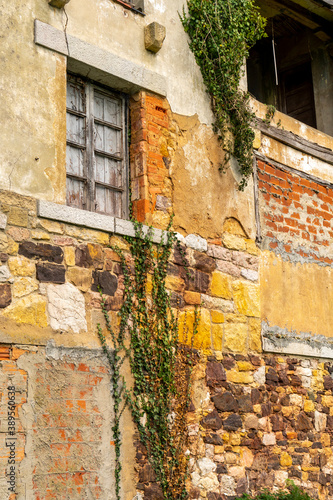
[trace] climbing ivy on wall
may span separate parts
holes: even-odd
[[[165,500],[180,500],[186,498],[187,459],[185,454],[187,441],[187,431],[186,416],[190,401],[190,375],[194,352],[190,347],[180,343],[177,315],[171,306],[169,293],[166,288],[166,281],[169,258],[176,239],[174,233],[170,231],[165,232],[161,243],[157,245],[152,244],[153,229],[145,233],[141,224],[134,221],[135,237],[127,239],[130,250],[127,254],[118,248],[114,248],[121,260],[124,279],[124,299],[120,314],[120,325],[118,329],[111,324],[105,302],[102,297],[102,309],[105,317],[107,330],[112,344],[112,349],[103,333],[102,327],[98,324],[98,331],[101,342],[111,368],[111,378],[114,403],[114,420],[112,428],[116,455],[115,475],[116,485],[116,499],[120,500],[121,455],[120,451],[121,443],[120,418],[127,404],[138,430],[141,442],[147,451],[148,458],[156,476],[156,481],[160,486]],[[133,386],[130,390],[121,374],[121,368],[125,360],[129,361],[133,379]],[[196,311],[193,332],[181,332],[181,338],[195,336],[200,314]]]
[[[249,107],[249,94],[239,89],[239,85],[242,74],[242,67],[249,54],[249,49],[261,38],[265,35],[265,27],[266,21],[260,14],[258,9],[251,0],[187,0],[188,13],[184,11],[181,19],[185,30],[190,38],[190,47],[201,70],[202,76],[208,92],[211,96],[213,109],[215,116],[215,128],[226,152],[225,165],[232,154],[237,159],[242,177],[239,187],[242,191],[252,170],[252,147],[254,135],[251,125],[254,116]]]

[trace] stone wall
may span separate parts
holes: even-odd
[[[284,357],[260,356],[225,355],[220,359],[209,357],[207,364],[198,364],[194,371],[193,401],[196,411],[189,415],[189,424],[191,444],[192,485],[191,498],[199,498],[203,488],[210,500],[230,500],[245,492],[253,493],[264,488],[276,490],[285,486],[286,479],[291,479],[310,493],[313,498],[329,499],[333,495],[332,472],[333,465],[331,444],[333,428],[332,411],[333,400],[332,393],[333,384],[330,375],[333,369],[332,363]]]
[[[96,324],[103,321],[98,286],[102,290],[111,321],[117,325],[117,313],[122,305],[123,279],[119,258],[111,247],[117,243],[130,260],[128,245],[121,235],[40,217],[35,199],[3,191],[0,195],[0,259],[0,337],[2,404],[1,408],[2,478],[0,485],[3,498],[17,498],[24,491],[29,492],[29,498],[112,498],[114,457],[111,431],[112,411],[108,369],[96,333]],[[192,403],[188,418],[190,442],[190,471],[189,490],[192,499],[230,500],[245,491],[254,492],[265,486],[271,489],[283,487],[287,477],[300,484],[316,498],[333,499],[331,445],[333,406],[331,364],[312,359],[263,355],[261,343],[261,288],[266,285],[259,280],[266,258],[235,218],[227,218],[219,238],[205,239],[193,234],[180,238],[182,251],[174,247],[168,268],[167,285],[173,306],[178,306],[180,327],[192,325],[195,307],[201,305],[201,319],[197,336],[192,340],[198,356],[193,372]],[[144,498],[157,499],[160,494],[143,448],[137,443],[129,415],[125,414],[122,424],[123,446],[123,499],[132,500],[136,492]],[[11,450],[7,443],[10,419],[4,417],[15,385],[15,431],[17,435],[15,471],[15,496],[10,497],[5,474]]]

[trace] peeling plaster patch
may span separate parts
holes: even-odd
[[[166,9],[165,1],[163,0],[155,0],[154,3],[154,9],[155,11],[159,11],[160,13],[164,13]]]
[[[286,328],[282,328],[278,326],[270,326],[268,322],[262,321],[262,332],[263,350],[267,352],[296,355],[309,356],[323,358],[333,359],[333,338],[329,338],[322,335],[314,335],[310,333],[304,332],[297,333],[296,331],[290,331]]]
[[[261,248],[263,250],[267,250],[272,251],[276,254],[281,256],[282,260],[287,261],[294,263],[298,262],[302,264],[307,263],[314,263],[320,266],[325,267],[333,267],[332,264],[328,263],[321,259],[330,253],[326,251],[326,247],[322,248],[319,248],[319,250],[310,249],[300,245],[295,246],[288,239],[288,243],[291,247],[291,251],[287,252],[285,249],[285,241],[280,241],[275,238],[266,237],[262,239]],[[272,243],[278,245],[272,250],[270,245]]]
[[[53,339],[52,339],[47,342],[45,349],[46,358],[56,360],[56,361],[61,360],[61,361],[65,358],[69,358],[72,360],[81,361],[83,358],[87,360],[91,360],[96,358],[100,360],[104,358],[104,355],[101,351],[101,349],[92,349],[80,348],[74,347],[74,348],[59,346],[56,345]]]
[[[185,168],[191,172],[191,185],[195,186],[200,183],[203,183],[206,178],[207,180],[211,169],[211,163],[208,158],[205,143],[209,141],[213,132],[202,126],[201,125],[194,135],[192,141],[188,142],[183,148],[184,154],[187,161]]]
[[[69,283],[61,285],[47,285],[48,311],[50,318],[50,324],[53,329],[58,330],[70,331],[71,329],[74,333],[78,333],[82,330],[87,331],[87,324],[85,314],[85,304],[83,295],[75,286]]]

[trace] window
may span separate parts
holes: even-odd
[[[131,9],[135,11],[136,12],[143,14],[144,12],[144,0],[114,0],[118,3],[122,4],[122,5]]]
[[[127,217],[128,198],[127,123],[127,108],[125,96],[72,75],[68,75],[67,88],[67,139],[66,160],[67,186],[67,204],[74,207],[123,218]]]
[[[266,104],[275,106],[278,110],[310,126],[316,128],[329,135],[333,135],[333,119],[331,111],[333,102],[333,60],[328,49],[333,40],[333,16],[323,8],[319,16],[314,14],[292,1],[288,2],[288,9],[285,0],[280,0],[272,4],[264,0],[256,0],[262,13],[267,19],[267,25],[266,29],[267,37],[259,41],[250,51],[250,56],[247,62],[248,90],[256,99]],[[331,21],[326,20],[325,15],[330,16]]]

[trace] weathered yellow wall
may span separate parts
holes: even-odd
[[[329,267],[322,267],[316,264],[304,263],[294,263],[283,260],[272,252],[264,251],[261,255],[260,287],[262,320],[268,321],[270,325],[297,331],[323,335],[333,337],[333,269]]]

